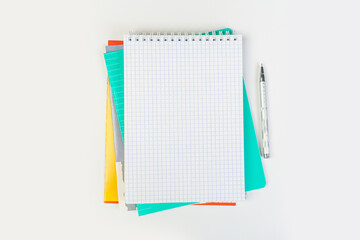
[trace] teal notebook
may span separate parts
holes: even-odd
[[[264,187],[266,183],[260,155],[256,137],[249,104],[244,83],[244,92],[243,96],[244,104],[243,110],[244,112],[244,141],[245,175],[245,191],[249,191],[259,189]],[[124,130],[124,77],[123,70],[124,66],[123,57],[123,50],[105,53],[105,60],[107,67],[111,86],[113,93],[116,111],[117,111],[122,137]],[[151,204],[137,204],[139,216],[144,215],[177,207],[193,204],[195,203],[153,203]],[[221,31],[225,34],[227,30],[231,35],[232,31],[231,29],[223,29],[215,32],[217,35]]]

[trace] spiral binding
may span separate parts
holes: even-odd
[[[148,41],[155,41],[160,42],[158,41],[170,42],[179,41],[179,42],[183,41],[187,42],[200,41],[232,41],[230,40],[236,41],[238,37],[235,33],[231,36],[229,31],[226,31],[224,35],[221,31],[218,34],[214,31],[210,33],[212,34],[206,33],[205,34],[192,32],[191,33],[187,32],[180,32],[176,33],[172,32],[169,33],[165,32],[155,32],[157,33],[152,32],[148,33],[144,32],[129,32],[129,35],[126,36],[126,40],[131,41],[139,42]]]

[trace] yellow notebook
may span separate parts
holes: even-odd
[[[113,133],[113,129],[111,111],[111,103],[109,87],[109,80],[107,80],[107,91],[106,114],[106,128],[105,151],[105,173],[104,196],[104,203],[118,203],[117,180],[116,170],[115,155],[115,151]]]

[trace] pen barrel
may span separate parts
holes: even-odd
[[[270,154],[269,147],[269,142],[268,123],[267,105],[266,96],[266,88],[265,81],[261,81],[260,84],[260,97],[261,117],[261,130],[262,142],[262,146],[263,154],[264,158],[269,158]]]

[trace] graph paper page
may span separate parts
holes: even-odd
[[[124,45],[125,133],[125,197],[127,203],[204,202],[236,202],[245,198],[244,187],[243,118],[242,51],[242,39],[240,35],[194,36],[158,36],[126,35]]]

